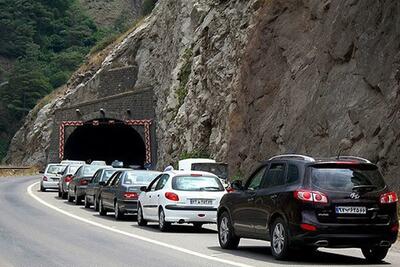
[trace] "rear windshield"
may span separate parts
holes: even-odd
[[[123,181],[123,184],[127,185],[138,184],[144,185],[148,184],[156,178],[159,174],[160,173],[148,172],[126,172],[125,177]]]
[[[60,172],[65,171],[63,170],[67,167],[64,165],[50,165],[47,170],[47,173],[52,174],[58,174]]]
[[[368,186],[372,190],[380,190],[385,187],[385,183],[382,176],[379,171],[377,167],[372,165],[358,165],[353,167],[349,167],[345,166],[341,167],[324,166],[312,167],[311,169],[312,184],[317,187],[323,189],[332,191],[336,191],[351,192],[358,187]]]
[[[189,191],[222,191],[225,189],[224,188],[219,179],[214,177],[200,176],[202,177],[192,176],[178,176],[173,178],[172,183],[172,187],[174,190]]]
[[[69,168],[69,173],[75,174],[75,173],[78,169],[80,166],[81,165],[71,165]]]
[[[87,166],[83,167],[82,173],[82,177],[86,177],[93,176],[96,171],[100,168],[102,167],[100,166],[94,165],[92,166]]]
[[[102,178],[101,176],[101,181],[106,181],[118,170],[105,170],[103,173]]]

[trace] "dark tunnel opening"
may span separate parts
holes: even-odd
[[[123,161],[124,166],[137,165],[143,166],[145,162],[145,145],[143,139],[137,131],[131,127],[121,122],[116,122],[111,124],[106,121],[100,121],[98,126],[90,122],[76,128],[69,137],[66,142],[64,152],[64,159],[75,160],[93,161],[94,160],[103,160],[110,164],[115,160]]]

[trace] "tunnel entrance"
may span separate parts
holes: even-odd
[[[64,159],[77,160],[83,160],[87,161],[92,160],[103,160],[110,164],[115,160],[124,161],[124,166],[137,165],[144,166],[146,154],[145,144],[140,134],[131,126],[125,124],[121,121],[107,120],[96,120],[96,123],[91,122],[85,122],[82,126],[78,126],[71,134],[66,141],[64,151]]]

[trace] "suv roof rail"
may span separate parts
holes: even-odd
[[[271,160],[283,158],[299,158],[303,160],[311,162],[315,162],[315,159],[311,157],[303,155],[297,154],[282,154],[284,155],[279,155],[271,157],[269,160]]]
[[[340,157],[336,157],[336,159],[342,160],[340,159],[347,160],[345,159],[352,160],[356,160],[366,163],[370,163],[372,162],[367,159],[361,157],[351,156],[338,156]]]

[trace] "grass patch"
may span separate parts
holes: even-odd
[[[178,109],[184,103],[184,99],[186,98],[188,91],[186,86],[189,80],[189,78],[191,71],[193,60],[193,52],[191,48],[187,48],[184,53],[183,55],[183,59],[184,63],[178,75],[178,79],[180,82],[179,88],[176,91],[176,93],[178,101]]]

